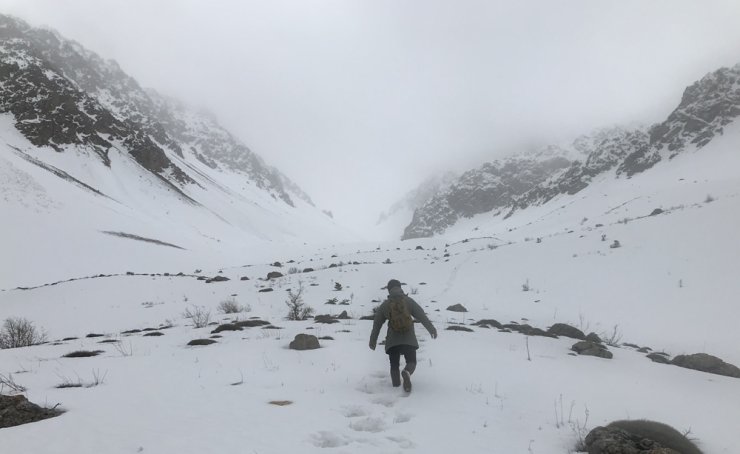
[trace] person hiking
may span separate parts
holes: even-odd
[[[385,321],[389,321],[385,344],[385,350],[389,357],[391,381],[394,387],[400,386],[403,378],[403,390],[410,393],[412,387],[410,377],[416,366],[416,351],[419,347],[414,328],[414,319],[419,320],[429,333],[433,339],[437,339],[437,331],[428,318],[418,303],[404,293],[398,280],[392,279],[387,283],[388,297],[376,310],[369,345],[370,349],[375,350],[379,333]],[[400,355],[405,357],[405,368],[400,372]]]

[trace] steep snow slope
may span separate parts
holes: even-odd
[[[186,270],[196,265],[238,263],[251,254],[256,245],[265,242],[282,242],[286,248],[301,245],[306,241],[318,243],[331,240],[352,238],[317,209],[298,198],[292,207],[276,201],[270,194],[248,183],[237,175],[217,171],[196,163],[182,163],[194,180],[179,193],[116,150],[109,152],[110,166],[87,158],[86,151],[70,147],[63,153],[35,147],[9,125],[9,116],[1,116],[0,121],[1,135],[0,172],[4,176],[0,188],[0,206],[6,220],[0,228],[0,243],[4,252],[0,282],[1,287],[29,285],[93,273],[123,272],[131,268],[152,270],[177,266]],[[112,235],[104,232],[117,232],[160,241],[177,247],[166,246]]]

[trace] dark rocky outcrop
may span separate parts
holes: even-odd
[[[86,350],[78,350],[80,351],[76,351],[65,354],[63,357],[68,358],[78,358],[98,356],[100,354],[105,352],[102,350],[94,350],[90,351]]]
[[[64,413],[60,410],[55,408],[47,408],[41,407],[27,400],[25,396],[19,395],[14,396],[0,395],[0,428],[11,427],[34,422],[54,417]]]
[[[449,306],[446,308],[448,311],[457,312],[467,312],[467,309],[461,304],[457,304]]]
[[[240,328],[251,327],[255,327],[266,326],[270,325],[270,322],[263,320],[255,319],[251,319],[253,320],[247,320],[234,322],[233,325],[234,325]]]
[[[613,422],[605,427],[601,426],[595,428],[585,437],[584,446],[589,454],[703,454],[696,445],[675,429],[668,425],[654,421],[644,420],[626,420]]]
[[[278,278],[283,277],[283,274],[277,271],[272,271],[268,273],[266,279],[269,280]]]
[[[594,356],[607,359],[611,359],[614,355],[602,344],[596,343],[588,341],[582,341],[575,344],[570,349],[580,355],[590,356]]]
[[[679,355],[673,358],[671,364],[682,367],[709,373],[731,377],[740,378],[740,368],[725,362],[719,358],[705,353],[698,353],[689,355]]]
[[[216,343],[216,341],[211,339],[195,339],[190,341],[187,345],[190,346],[201,346],[210,345]]]
[[[446,330],[455,331],[469,332],[473,332],[474,330],[468,327],[459,325],[451,325],[446,328]]]
[[[666,355],[658,353],[650,353],[645,356],[648,358],[652,361],[657,363],[666,364],[670,364],[671,362],[669,358]]]
[[[321,348],[317,337],[312,335],[304,334],[297,334],[294,339],[289,345],[289,349],[299,350],[299,351],[316,349]]]
[[[494,319],[482,319],[472,324],[475,325],[485,327],[491,327],[498,328],[498,329],[502,328],[502,324],[496,320]]]
[[[216,276],[212,278],[206,280],[206,283],[218,282],[222,282],[229,281],[230,279],[224,276]]]
[[[550,334],[557,336],[561,336],[568,337],[581,340],[585,340],[586,338],[585,334],[579,329],[564,323],[556,323],[546,330]]]
[[[545,331],[539,328],[533,327],[528,324],[524,324],[510,323],[502,326],[503,329],[509,329],[507,330],[518,332],[525,335],[532,336],[537,336],[555,338],[558,337]]]
[[[241,331],[242,327],[232,323],[228,323],[226,324],[222,324],[217,327],[213,330],[212,329],[211,334],[216,334],[225,331]]]
[[[339,323],[339,321],[333,316],[328,314],[324,314],[322,315],[318,315],[314,316],[314,322],[316,323],[329,324]]]

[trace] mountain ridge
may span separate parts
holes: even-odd
[[[516,211],[547,202],[560,195],[574,195],[587,187],[596,177],[613,172],[614,178],[629,178],[692,148],[699,150],[716,137],[723,134],[724,128],[740,116],[740,64],[731,67],[719,69],[708,74],[685,89],[681,101],[665,120],[648,128],[605,128],[577,138],[567,147],[550,146],[542,148],[539,156],[557,157],[563,161],[547,171],[544,159],[526,158],[526,153],[515,154],[499,160],[485,163],[464,173],[458,180],[415,208],[412,220],[404,229],[402,239],[428,237],[442,233],[461,219],[484,213],[497,212],[510,216]],[[494,176],[506,173],[510,185],[519,182],[532,185],[528,189],[507,191]],[[533,174],[538,174],[539,178],[532,179]]]

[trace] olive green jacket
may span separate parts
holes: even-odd
[[[419,348],[413,324],[409,330],[404,332],[398,332],[392,329],[389,323],[387,331],[385,343],[385,351],[387,352],[389,348],[400,345],[410,345]],[[387,298],[376,310],[373,327],[370,339],[370,345],[373,349],[377,343],[378,336],[383,325],[390,317],[390,303]],[[420,321],[430,334],[436,337],[436,330],[420,306],[411,298],[406,296],[405,301],[408,306],[409,311],[414,319]],[[400,287],[395,287],[389,293],[391,297],[403,293]]]

